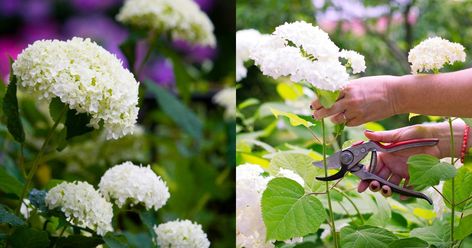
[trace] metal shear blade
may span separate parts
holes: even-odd
[[[392,191],[404,195],[424,199],[432,205],[432,200],[422,193],[400,187],[374,174],[377,161],[377,151],[386,152],[395,152],[406,149],[425,146],[432,146],[438,144],[438,139],[413,139],[389,144],[385,145],[375,141],[362,142],[357,143],[346,149],[335,153],[326,159],[327,168],[333,169],[340,168],[338,172],[333,175],[326,177],[317,177],[318,180],[325,181],[330,181],[339,179],[345,176],[349,171],[363,180],[370,181],[375,180],[379,182],[381,186],[386,185],[390,187]],[[371,163],[368,170],[366,168],[363,164],[360,164],[361,160],[365,158],[372,151]],[[318,167],[324,168],[323,160],[312,164]]]

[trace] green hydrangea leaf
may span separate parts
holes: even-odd
[[[456,170],[452,165],[445,163],[439,161],[439,159],[430,155],[422,154],[411,156],[407,161],[410,178],[410,185],[414,186],[415,190],[420,190],[424,189],[428,187],[437,185],[440,181],[449,179],[455,176]]]
[[[17,77],[13,73],[12,65],[14,61],[9,57],[10,63],[10,74],[9,83],[5,95],[3,99],[3,113],[5,114],[7,121],[7,126],[8,130],[15,140],[21,143],[25,142],[25,134],[22,123],[20,118],[18,101],[17,98]]]
[[[167,91],[167,90],[151,81],[145,81],[145,83],[150,92],[154,94],[159,105],[164,112],[181,128],[192,137],[197,140],[201,140],[203,135],[202,132],[202,122],[193,111],[186,106],[178,99],[173,95]]]
[[[280,82],[282,83],[278,83],[276,89],[279,95],[285,100],[295,100],[304,95],[302,85],[294,83],[286,82]]]
[[[293,180],[286,178],[275,178],[269,182],[266,189],[263,194],[261,202],[262,206],[262,212],[263,220],[267,229],[266,240],[286,240],[295,237],[301,237],[317,231],[320,226],[326,219],[326,212],[320,201],[314,195],[306,195],[303,187]]]
[[[4,223],[14,226],[20,226],[25,225],[25,224],[24,220],[23,220],[9,211],[6,207],[0,204],[0,223],[2,224],[6,224]]]
[[[22,192],[23,184],[16,178],[9,174],[8,173],[4,168],[0,166],[0,190],[6,193],[10,193],[14,194],[19,197],[20,196]]]
[[[468,166],[464,166],[458,169],[457,174],[454,178],[455,183],[454,188],[454,200],[457,205],[455,207],[456,210],[461,212],[466,209],[470,209],[472,206],[472,201],[464,201],[472,196],[472,167]],[[443,186],[443,194],[447,199],[452,200],[452,179],[445,182]],[[449,203],[445,201],[446,206],[451,207]]]
[[[77,113],[77,111],[70,109],[67,112],[67,114],[65,123],[66,129],[66,140],[69,140],[77,136],[83,135],[90,132],[94,130],[92,127],[88,126],[89,123],[91,118],[87,113]]]
[[[423,227],[414,229],[410,232],[410,237],[420,237],[431,245],[433,245],[438,248],[442,248],[449,247],[450,243],[450,227],[448,223],[435,222],[432,226]]]
[[[127,240],[125,236],[121,234],[116,234],[109,232],[102,238],[107,246],[111,248],[125,248],[129,247]]]
[[[182,59],[172,48],[160,41],[158,41],[154,44],[158,51],[164,56],[172,61],[172,66],[175,77],[175,80],[178,91],[184,102],[188,102],[190,98],[190,91],[191,87],[189,86],[191,82],[196,81],[192,77],[187,70],[187,68]]]
[[[59,118],[64,119],[64,117],[61,118],[61,115],[65,108],[66,108],[66,104],[65,104],[61,101],[59,97],[56,97],[52,99],[49,105],[49,110],[51,118],[55,121],[58,121]]]
[[[472,234],[472,215],[469,215],[461,219],[459,226],[456,227],[454,233],[454,239],[456,240],[460,240],[464,239],[468,236]]]
[[[17,228],[10,238],[10,244],[14,247],[42,248],[49,247],[50,239],[49,241],[48,232],[28,227],[21,227]]]
[[[316,176],[323,175],[323,169],[317,167],[312,165],[314,160],[308,155],[298,153],[280,152],[275,155],[270,162],[269,168],[268,170],[272,175],[276,175],[280,169],[280,168],[292,170],[303,178],[305,182],[307,189],[312,192],[316,192],[320,187],[324,185],[324,182],[315,179]]]
[[[425,241],[416,237],[412,237],[408,238],[396,240],[389,244],[388,248],[428,248],[429,246],[429,244]]]
[[[293,126],[297,126],[302,125],[308,128],[312,126],[315,126],[315,124],[304,119],[295,114],[281,111],[277,109],[273,108],[271,108],[271,111],[276,118],[279,118],[279,116],[283,116],[288,118],[291,125]]]
[[[317,89],[315,87],[315,93],[317,96],[320,103],[323,107],[328,109],[332,107],[337,100],[340,94],[340,91],[332,91]]]
[[[358,227],[349,226],[342,228],[340,234],[341,238],[340,243],[342,248],[363,248],[367,247],[384,248],[388,248],[390,243],[398,239],[394,234],[387,230],[382,228],[371,226],[366,225]]]
[[[63,247],[72,248],[92,247],[96,247],[101,244],[103,244],[103,242],[102,238],[96,236],[88,237],[74,234],[67,237],[63,237],[59,238],[56,242],[56,247],[59,248]]]

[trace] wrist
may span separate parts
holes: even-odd
[[[393,115],[407,113],[409,108],[408,105],[408,88],[406,85],[411,79],[409,74],[404,76],[392,76],[390,81],[387,84],[387,90],[388,100],[389,98],[392,105]]]

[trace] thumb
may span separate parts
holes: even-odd
[[[398,130],[382,131],[374,132],[367,130],[364,133],[367,138],[371,140],[380,142],[389,143],[395,142],[399,141],[399,134]]]

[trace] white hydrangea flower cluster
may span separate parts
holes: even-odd
[[[286,23],[276,28],[272,35],[261,38],[256,47],[251,50],[250,56],[260,68],[264,75],[270,76],[276,79],[282,76],[289,76],[292,81],[297,82],[305,81],[320,89],[332,91],[339,90],[348,82],[349,76],[344,65],[340,62],[339,57],[347,57],[353,69],[353,73],[357,73],[365,70],[365,63],[362,55],[356,53],[356,56],[348,51],[340,52],[338,47],[330,40],[327,33],[309,23],[298,21],[293,23]]]
[[[204,13],[194,1],[190,0],[126,0],[117,17],[117,20],[123,23],[144,28],[155,30],[160,33],[171,33],[172,39],[180,39],[188,41],[195,44],[214,46],[216,45],[216,40],[213,33],[214,27],[208,16]]]
[[[103,235],[109,231],[113,231],[111,223],[112,222],[113,214],[112,204],[105,200],[99,192],[95,190],[93,186],[85,182],[74,182],[72,183],[64,182],[50,189],[45,198],[45,202],[49,209],[59,208],[71,222],[81,227],[88,228],[96,231],[98,235]]]
[[[346,50],[342,49],[339,55],[339,56],[348,60],[348,65],[352,68],[352,72],[356,74],[365,71],[366,68],[364,56],[354,51],[350,50]]]
[[[250,59],[250,54],[251,50],[255,47],[263,35],[256,30],[252,29],[246,29],[244,30],[240,30],[236,32],[236,80],[237,82],[246,77],[247,73],[247,69],[244,65],[244,62]]]
[[[305,182],[303,178],[298,174],[293,171],[288,169],[280,168],[276,176],[279,177],[284,177],[295,181],[303,187],[305,186]]]
[[[90,125],[97,129],[99,128],[99,122],[103,121],[103,125],[107,134],[107,139],[116,139],[132,132],[137,119],[138,110],[138,90],[139,84],[128,70],[123,68],[122,62],[113,55],[89,39],[84,39],[75,37],[68,41],[50,40],[36,41],[21,52],[13,65],[13,72],[18,78],[20,87],[38,96],[40,100],[50,101],[53,97],[59,97],[62,102],[68,105],[70,109],[74,109],[80,113],[88,113],[91,117]]]
[[[214,95],[213,100],[213,101],[221,106],[225,107],[225,117],[228,118],[234,118],[236,115],[236,88],[232,87],[231,87],[220,90],[217,94]]]
[[[425,194],[431,198],[433,202],[433,208],[437,218],[442,219],[443,217],[446,206],[442,197],[436,190],[431,187],[425,191]],[[440,192],[442,192],[444,181],[441,181],[439,185],[436,186],[436,189]]]
[[[164,223],[154,227],[154,230],[157,236],[155,241],[159,247],[164,248],[171,248],[175,247],[182,248],[208,248],[210,245],[210,243],[205,232],[202,230],[202,226],[200,224],[194,223],[188,220],[177,220]]]
[[[135,165],[128,161],[108,169],[102,177],[99,184],[99,190],[104,195],[107,200],[113,200],[118,207],[122,207],[128,200],[131,205],[136,204],[143,203],[147,210],[152,208],[156,211],[165,205],[170,196],[168,189],[165,182],[151,170],[149,166],[145,167]]]
[[[429,38],[423,41],[412,49],[411,49],[409,53],[408,60],[411,65],[412,73],[415,74],[422,72],[433,71],[439,70],[446,64],[452,64],[457,61],[464,62],[466,57],[463,46],[458,43],[454,43],[442,38],[438,37],[432,37],[434,38]]]
[[[251,164],[244,164],[236,167],[236,246],[248,248],[250,247],[261,248],[271,248],[275,246],[270,241],[266,241],[266,229],[262,219],[261,202],[262,194],[266,188],[268,183],[273,177],[263,177],[261,174],[265,171],[257,165]]]

